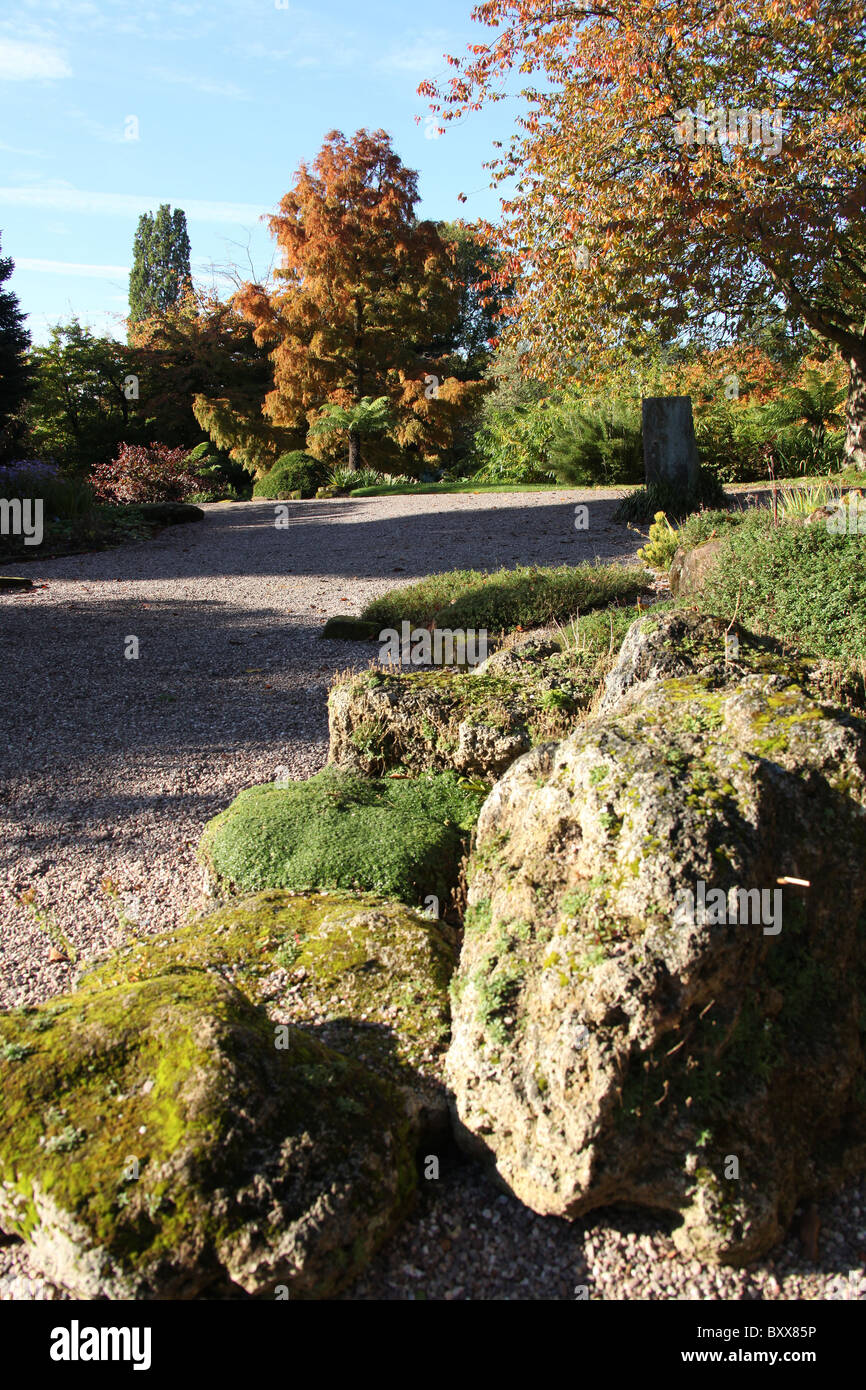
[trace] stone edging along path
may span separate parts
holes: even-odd
[[[84,957],[117,942],[126,918],[145,933],[177,927],[201,898],[201,870],[194,853],[203,824],[246,786],[270,780],[279,765],[301,779],[323,766],[327,747],[326,693],[335,670],[366,666],[372,650],[319,639],[321,624],[332,613],[358,613],[368,599],[396,585],[445,568],[632,558],[637,537],[611,522],[614,495],[562,489],[552,493],[448,495],[290,503],[290,526],[275,529],[272,503],[209,506],[202,524],[169,529],[139,545],[33,563],[26,570],[42,586],[27,594],[2,595],[3,845],[0,873],[0,1005],[32,1004],[68,988],[73,966],[62,958],[64,941]],[[802,1261],[774,1291],[770,1270],[691,1271],[653,1222],[594,1220],[574,1225],[535,1216],[488,1186],[473,1169],[457,1164],[444,1178],[439,1202],[423,1197],[419,1210],[346,1297],[574,1297],[573,1286],[589,1283],[593,1296],[680,1297],[691,1280],[705,1297],[826,1296],[833,1276],[856,1266],[848,1235],[822,1274]],[[0,1297],[43,1297],[52,1293],[29,1275],[21,1246],[0,1248]],[[589,530],[574,530],[572,509],[580,501],[590,506]],[[138,637],[138,660],[123,658],[129,636]],[[16,899],[30,891],[43,920]]]

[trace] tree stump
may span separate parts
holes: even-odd
[[[693,419],[691,398],[686,396],[644,398],[642,402],[642,429],[646,484],[662,483],[685,495],[694,491],[698,481],[698,458]]]

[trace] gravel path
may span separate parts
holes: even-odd
[[[72,968],[55,944],[65,939],[83,957],[117,942],[123,915],[145,932],[176,927],[202,902],[202,877],[194,852],[204,823],[246,786],[270,780],[280,764],[300,779],[322,768],[327,752],[326,693],[335,670],[366,666],[373,648],[319,638],[326,616],[359,612],[371,596],[446,568],[631,558],[637,537],[611,522],[615,494],[564,490],[553,493],[436,495],[289,503],[289,526],[275,528],[273,503],[210,506],[201,524],[174,527],[139,545],[18,566],[43,588],[0,598],[0,696],[6,727],[2,742],[0,888],[0,1008],[37,1002],[70,986]],[[350,1298],[573,1298],[575,1285],[586,1284],[591,1298],[842,1297],[839,1276],[864,1267],[866,1207],[857,1187],[826,1207],[820,1265],[805,1261],[796,1239],[770,1263],[741,1274],[703,1270],[674,1255],[666,1231],[639,1213],[573,1224],[536,1217],[453,1156],[437,1184],[428,1184],[414,1216],[346,1296]],[[0,1299],[57,1297],[29,1268],[23,1245],[0,1247]],[[589,504],[589,530],[574,530],[574,505]],[[130,636],[138,638],[138,659],[124,658]],[[17,900],[31,893],[38,913]]]

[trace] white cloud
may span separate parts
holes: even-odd
[[[394,47],[377,61],[376,66],[379,71],[395,73],[401,72],[423,75],[432,75],[442,70],[445,65],[444,54],[449,48],[449,43],[453,49],[453,39],[449,40],[447,35],[443,33],[412,41]]]
[[[150,75],[157,80],[171,84],[186,86],[201,93],[236,100],[249,100],[248,95],[234,82],[225,82],[198,77],[197,75],[185,73],[163,68],[150,69]]]
[[[266,209],[259,205],[185,198],[164,193],[146,195],[90,192],[76,189],[67,185],[38,187],[0,187],[0,205],[46,209],[63,212],[76,212],[99,216],[137,217],[145,211],[155,212],[161,203],[170,203],[173,208],[183,208],[189,222],[255,224]]]
[[[27,270],[45,273],[92,278],[109,278],[126,277],[129,273],[129,267],[124,266],[75,263],[54,260],[17,257],[15,263],[16,270]]]
[[[18,40],[2,38],[0,42],[0,80],[52,80],[72,76],[72,71],[62,52],[57,49],[34,43],[23,42]]]
[[[10,145],[4,142],[0,141],[0,150],[9,153],[28,158],[38,158],[43,159],[48,157],[42,151]]]

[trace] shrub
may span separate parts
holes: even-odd
[[[807,654],[824,657],[862,660],[866,655],[866,548],[860,535],[833,535],[822,525],[805,526],[793,519],[774,525],[768,508],[757,508],[743,515],[741,523],[724,533],[724,547],[719,563],[708,575],[698,595],[689,597],[689,603],[725,618],[734,616],[747,628],[788,641]]]
[[[779,395],[765,404],[750,405],[723,398],[695,414],[695,429],[701,463],[723,482],[746,482],[766,479],[768,457],[777,476],[829,473],[842,466],[844,435],[839,407],[847,391],[833,379],[811,369],[805,371],[800,382],[789,384]]]
[[[716,508],[724,506],[726,499],[723,487],[716,476],[700,468],[696,488],[685,496],[679,489],[664,483],[653,483],[626,495],[620,502],[614,514],[614,520],[618,522],[650,522],[660,510],[672,521],[682,520],[686,516],[705,507]]]
[[[197,502],[214,502],[224,500],[239,501],[251,498],[253,483],[248,471],[241,465],[231,460],[226,453],[216,450],[212,451],[210,443],[205,440],[187,455],[187,462],[200,480],[196,492],[186,500]]]
[[[474,438],[472,455],[478,467],[472,479],[477,482],[525,484],[552,481],[554,476],[548,461],[548,453],[554,429],[552,415],[542,402],[517,404],[502,408],[486,407],[482,423]]]
[[[397,630],[405,619],[416,627],[469,628],[497,632],[567,621],[581,611],[619,601],[628,601],[646,588],[650,578],[645,570],[614,565],[603,566],[589,564],[545,568],[521,567],[488,573],[476,571],[450,571],[389,592],[372,601],[363,611],[362,618]]]
[[[655,514],[654,520],[649,530],[649,543],[637,552],[639,559],[645,564],[653,568],[668,570],[680,542],[679,533],[670,523],[662,510]]]
[[[171,449],[154,441],[150,446],[123,444],[114,462],[101,464],[93,471],[92,482],[97,496],[102,500],[113,503],[181,502],[196,491],[200,484],[194,466],[188,463],[187,451],[181,448]]]
[[[805,425],[782,428],[775,437],[774,448],[776,476],[793,476],[799,474],[808,476],[832,474],[843,466],[845,430],[832,431],[819,435]]]
[[[318,488],[326,484],[329,477],[329,469],[326,463],[302,451],[293,451],[280,456],[267,474],[255,482],[252,497],[273,500],[288,499],[292,493],[299,493],[301,497],[309,498],[314,496]]]
[[[474,476],[477,482],[536,483],[555,480],[568,485],[608,485],[639,480],[643,466],[640,413],[631,400],[587,401],[570,391],[561,395],[497,408],[486,405],[474,442],[474,456],[482,465]]]
[[[329,485],[341,491],[351,492],[361,488],[402,487],[414,487],[419,485],[420,480],[409,476],[384,473],[372,468],[363,468],[352,470],[344,466],[332,468],[329,477]]]
[[[89,514],[93,506],[93,491],[89,484],[81,480],[64,476],[56,465],[35,460],[19,460],[0,467],[0,497],[9,499],[18,498],[42,499],[46,519],[72,520]]]
[[[723,398],[707,409],[695,412],[694,425],[699,458],[703,471],[723,483],[758,481],[767,477],[766,459],[762,451],[772,440],[776,429],[764,406],[739,405]]]
[[[567,403],[556,412],[549,454],[550,463],[559,482],[574,485],[610,485],[640,481],[644,467],[640,412],[630,402],[615,400],[604,406],[591,404],[586,406]]]

